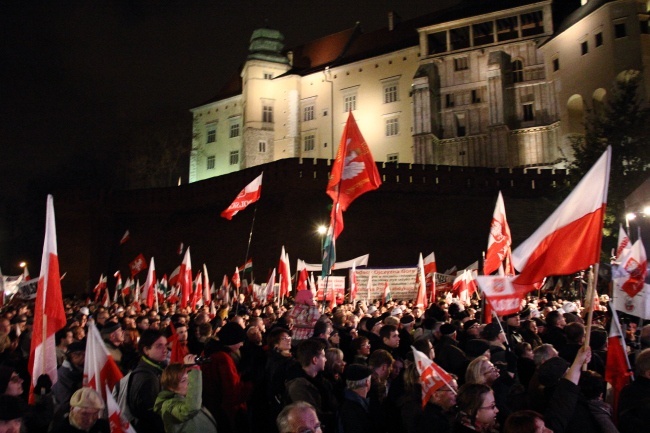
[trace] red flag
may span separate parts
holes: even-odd
[[[606,361],[605,380],[611,384],[613,389],[613,399],[614,413],[617,413],[618,398],[623,387],[630,383],[632,375],[630,368],[629,361],[627,357],[624,337],[616,311],[612,306],[613,317],[610,326],[610,331],[608,339],[608,347]]]
[[[99,302],[100,299],[103,293],[107,286],[107,277],[106,277],[102,274],[101,273],[98,283],[94,288],[93,290],[94,296],[95,294],[94,301],[95,303]]]
[[[194,288],[192,297],[190,305],[192,309],[192,311],[196,311],[197,305],[203,305],[202,300],[203,290],[202,279],[202,275],[200,270],[196,276],[193,284]]]
[[[451,375],[427,357],[424,353],[420,352],[414,348],[412,348],[415,362],[417,370],[420,376],[420,382],[422,386],[422,405],[425,406],[430,399],[433,393],[444,386],[448,386],[453,391],[451,384],[454,379]]]
[[[280,284],[279,295],[281,298],[289,295],[291,288],[291,276],[289,260],[288,254],[285,251],[284,245],[282,248],[281,255],[278,270],[278,274],[280,278]]]
[[[426,284],[423,258],[421,253],[420,253],[416,275],[416,279],[415,284],[417,289],[417,293],[415,305],[421,308],[427,309],[428,305],[426,294]]]
[[[34,310],[34,319],[28,366],[31,379],[29,398],[30,405],[34,403],[33,389],[39,376],[46,373],[55,384],[57,380],[57,368],[55,338],[55,333],[66,325],[66,319],[63,302],[60,278],[53,197],[49,195],[47,196],[45,237],[41,265]]]
[[[621,259],[620,268],[625,271],[627,279],[620,288],[632,298],[633,298],[644,289],[645,279],[647,272],[647,258],[645,249],[641,239],[638,239],[632,246],[626,256]]]
[[[203,267],[203,300],[205,305],[209,305],[211,301],[211,296],[210,283],[208,274],[207,267],[204,262]]]
[[[131,276],[133,277],[143,270],[148,268],[147,267],[146,260],[143,254],[141,252],[132,262],[131,261],[129,265],[131,272]]]
[[[509,254],[512,240],[509,227],[506,219],[505,208],[502,194],[499,192],[490,228],[490,233],[488,239],[488,246],[484,264],[484,274],[488,275],[496,271]]]
[[[333,199],[334,203],[340,203],[341,211],[346,211],[351,202],[364,193],[378,188],[382,182],[378,170],[367,145],[357,125],[352,112],[350,112],[340,142],[335,161],[333,165],[330,179],[327,188],[328,195]]]
[[[266,299],[268,300],[272,300],[275,296],[274,290],[275,281],[276,269],[274,268],[267,282],[265,290],[266,292]]]
[[[190,296],[192,292],[192,268],[191,263],[190,248],[188,247],[185,253],[185,255],[179,271],[178,282],[180,286],[181,290],[181,308],[185,308],[190,300]]]
[[[305,262],[303,262],[299,260],[299,274],[297,286],[297,291],[307,290],[308,286],[308,275],[306,267],[304,263]]]
[[[244,188],[239,194],[228,208],[221,213],[221,217],[231,220],[233,216],[241,210],[245,209],[247,206],[259,200],[261,193],[262,179],[263,173],[262,173]]]
[[[180,266],[177,266],[172,272],[170,275],[169,280],[168,279],[169,286],[173,287],[177,285],[179,281],[180,273]]]
[[[512,283],[512,277],[502,276],[478,276],[477,281],[492,310],[499,316],[514,314],[520,311],[521,302],[527,292],[525,291],[519,291],[515,289]]]
[[[88,322],[88,328],[87,343],[86,347],[84,369],[84,386],[95,389],[102,397],[106,402],[106,387],[113,389],[115,385],[123,376],[113,357],[109,353],[93,320]]]
[[[143,290],[143,297],[148,307],[152,308],[154,304],[154,299],[156,292],[156,279],[154,258],[152,257],[150,261],[150,264]]]
[[[623,256],[625,252],[631,248],[630,243],[630,239],[623,227],[621,223],[619,227],[619,232],[618,243],[616,251],[616,258],[619,259]]]
[[[456,294],[462,302],[468,305],[473,294],[477,291],[478,287],[475,279],[474,272],[468,269],[465,269],[458,274],[453,283],[452,292]]]
[[[513,265],[521,272],[514,281],[519,284],[530,284],[541,281],[545,277],[552,275],[566,275],[580,271],[599,261],[602,235],[602,229],[606,206],[611,156],[611,146],[607,150],[578,184],[574,190],[543,224],[522,244],[512,253]]]
[[[241,282],[238,269],[239,268],[235,267],[235,271],[231,279],[232,284],[238,289],[241,287]]]
[[[120,241],[120,245],[121,245],[125,244],[129,239],[130,241],[130,234],[129,230],[126,230]]]
[[[184,358],[189,352],[187,345],[182,344],[178,339],[178,334],[175,327],[173,323],[170,323],[170,328],[171,334],[168,340],[169,343],[171,343],[171,348],[170,363],[184,363]]]
[[[112,395],[111,389],[105,390],[106,398],[106,403],[108,411],[108,419],[110,426],[110,433],[137,433],[134,429],[126,419],[122,415],[119,406]]]

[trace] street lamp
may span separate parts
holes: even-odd
[[[322,261],[322,257],[324,245],[324,237],[327,232],[327,226],[321,224],[321,225],[318,226],[316,231],[320,237],[321,245],[320,251],[321,255],[321,259]]]
[[[22,269],[24,269],[27,265],[28,264],[24,261],[22,261],[19,263],[19,267]]]

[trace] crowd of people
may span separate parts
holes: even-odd
[[[110,429],[104,399],[83,381],[89,320],[94,322],[108,351],[125,376],[114,394],[126,410],[122,413],[138,433],[439,433],[447,432],[562,433],[627,433],[645,431],[650,425],[650,326],[627,326],[628,357],[635,374],[634,381],[623,389],[613,410],[610,388],[605,381],[609,315],[604,307],[595,312],[587,346],[584,313],[579,300],[567,301],[550,294],[526,299],[519,312],[490,321],[482,318],[479,302],[468,306],[442,300],[424,309],[407,300],[345,303],[325,312],[311,300],[298,308],[291,299],[261,305],[249,302],[242,296],[232,304],[196,310],[165,304],[156,309],[140,305],[101,305],[74,299],[64,300],[68,324],[55,335],[58,370],[54,385],[47,375],[39,377],[33,390],[34,401],[26,402],[31,382],[28,371],[33,308],[27,303],[12,303],[1,310],[0,325],[0,433],[79,433],[108,433]],[[414,348],[451,375],[451,380],[423,396],[423,384],[414,359]]]

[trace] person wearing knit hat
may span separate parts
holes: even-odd
[[[0,433],[20,433],[22,425],[23,409],[23,402],[17,397],[6,395],[0,395]]]
[[[110,426],[108,420],[100,418],[101,411],[104,409],[104,404],[100,396],[94,389],[87,387],[82,387],[75,392],[70,399],[70,411],[67,418],[62,421],[52,429],[52,433],[110,433]]]
[[[62,411],[65,411],[72,395],[75,391],[82,387],[83,381],[83,376],[85,360],[86,342],[87,341],[83,340],[79,342],[74,342],[69,345],[66,354],[66,358],[61,366],[57,370],[57,380],[52,387],[53,394],[57,402],[60,402]]]
[[[367,366],[355,364],[351,364],[345,369],[346,385],[343,401],[339,409],[339,424],[344,432],[355,432],[363,433],[372,431],[372,424],[367,397],[371,384],[371,378],[372,370]]]
[[[9,395],[17,397],[23,394],[23,380],[17,373],[14,368],[4,365],[0,365],[0,394]]]

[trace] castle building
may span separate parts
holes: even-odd
[[[251,37],[248,56],[237,76],[213,99],[193,109],[193,140],[190,161],[190,183],[285,158],[334,159],[348,111],[352,111],[376,161],[392,163],[432,164],[480,167],[563,167],[572,157],[569,139],[584,132],[585,112],[601,107],[614,80],[641,74],[643,100],[650,101],[650,1],[641,0],[464,0],[455,6],[403,22],[393,13],[388,14],[388,27],[365,34],[359,26],[286,50],[279,30],[257,29]]]

